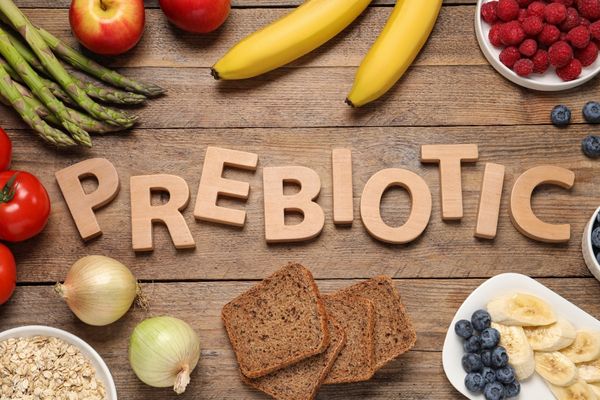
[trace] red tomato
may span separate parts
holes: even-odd
[[[46,225],[51,210],[49,197],[44,187],[36,177],[26,172],[17,171],[0,172],[0,240],[15,242],[23,241],[33,237],[40,233]]]
[[[5,132],[1,127],[0,130],[0,171],[5,171],[10,167],[12,154],[12,144],[9,138]]]
[[[0,243],[0,305],[1,305],[7,302],[13,293],[16,286],[16,264],[13,256],[9,249]]]

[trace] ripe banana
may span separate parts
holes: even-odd
[[[588,331],[578,331],[574,343],[561,351],[565,355],[575,363],[589,362],[600,358],[600,333]]]
[[[560,387],[549,384],[550,388],[557,400],[599,400],[592,390],[591,386],[586,383],[582,381],[579,381],[574,384],[570,386],[566,387]]]
[[[578,369],[579,377],[583,380],[588,383],[600,383],[600,360],[596,360],[591,362],[579,364],[577,365]]]
[[[559,319],[556,323],[547,326],[531,327],[524,327],[524,331],[533,350],[536,351],[552,352],[557,351],[569,346],[574,342],[576,335],[576,330],[570,322],[564,319]]]
[[[500,345],[506,349],[509,357],[509,364],[512,366],[519,381],[527,379],[534,373],[536,365],[533,352],[522,327],[518,326],[508,326],[502,325],[492,322],[492,327],[496,329],[500,332]]]
[[[543,326],[555,323],[557,319],[554,312],[550,306],[542,300],[537,297],[528,294],[518,293],[516,294],[510,294],[493,300],[488,304],[487,309],[491,316],[493,321],[501,324],[513,326]]]
[[[351,106],[360,107],[380,97],[385,93],[400,79],[416,57],[427,40],[435,24],[442,5],[442,0],[398,0],[395,7],[381,34],[369,51],[358,69],[352,89],[346,101]]]
[[[577,380],[577,368],[571,360],[560,352],[554,352],[550,353],[535,353],[535,371],[544,379],[548,382],[556,386],[566,387],[574,384]]]
[[[588,384],[592,391],[596,396],[596,397],[600,399],[600,384],[596,384],[595,383],[591,384]]]
[[[215,78],[229,80],[251,78],[275,69],[289,63],[321,46],[339,33],[357,18],[372,0],[308,0],[287,15],[245,38],[232,48],[213,66],[212,73]]]

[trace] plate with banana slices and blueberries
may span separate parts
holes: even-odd
[[[485,282],[467,298],[456,314],[448,330],[443,349],[443,367],[448,379],[457,390],[469,399],[499,400],[512,398],[550,400],[600,400],[600,321],[533,279],[521,274],[508,273],[497,276]]]

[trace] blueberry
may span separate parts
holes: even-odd
[[[490,350],[483,350],[480,355],[481,355],[483,365],[487,367],[492,367],[491,357],[492,355],[492,351]]]
[[[594,229],[591,234],[591,241],[593,246],[597,248],[600,248],[600,227]]]
[[[554,125],[559,126],[566,126],[570,123],[571,119],[571,112],[569,108],[563,105],[558,105],[553,108],[551,115],[551,120]]]
[[[498,382],[505,384],[507,384],[514,381],[515,379],[515,374],[514,369],[510,366],[506,366],[504,367],[496,370],[496,378]]]
[[[478,353],[481,349],[481,340],[479,336],[472,336],[464,342],[463,346],[466,353]]]
[[[505,398],[504,391],[504,386],[498,382],[494,382],[486,385],[484,389],[484,395],[486,400],[501,400]]]
[[[455,328],[455,333],[459,336],[465,339],[469,339],[473,334],[473,328],[470,321],[466,320],[461,320],[456,323]]]
[[[520,388],[520,383],[516,380],[514,381],[509,383],[505,385],[504,384],[505,392],[505,397],[508,398],[512,398],[518,396],[520,392],[521,386]]]
[[[464,369],[467,373],[481,371],[481,370],[483,366],[481,359],[481,357],[477,354],[465,354],[462,359],[462,365]]]
[[[497,380],[496,376],[496,372],[491,368],[487,367],[484,367],[481,372],[486,384],[489,383],[495,382]]]
[[[474,329],[480,332],[491,326],[491,316],[487,311],[483,310],[477,310],[472,316],[471,322]]]
[[[584,105],[583,110],[583,116],[587,122],[595,124],[600,123],[600,103],[591,101]]]
[[[582,140],[582,150],[585,155],[591,158],[596,158],[600,157],[600,137],[591,135]]]
[[[481,345],[483,349],[491,349],[497,346],[500,340],[500,335],[499,331],[493,328],[487,328],[481,332],[480,337],[481,341]]]
[[[477,373],[468,373],[465,378],[465,385],[469,391],[476,393],[481,393],[484,388],[486,383],[484,379],[481,374]]]
[[[495,369],[501,368],[507,365],[508,363],[508,358],[509,358],[505,348],[499,346],[492,351],[491,360],[492,368],[497,368]]]

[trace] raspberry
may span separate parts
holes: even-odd
[[[600,18],[600,0],[577,0],[577,7],[579,12],[581,16],[590,20],[594,21]]]
[[[586,18],[580,17],[580,24],[578,25],[588,27],[591,25],[591,21]]]
[[[553,0],[553,2],[562,4],[568,7],[572,6],[574,2],[574,0]]]
[[[525,18],[522,24],[522,27],[525,33],[530,36],[535,36],[539,34],[542,30],[544,26],[543,20],[539,17],[534,15],[535,16],[529,16]],[[577,21],[579,24],[579,16]]]
[[[520,59],[514,64],[513,69],[516,74],[523,77],[527,77],[533,73],[534,65],[532,61],[528,59],[524,58]]]
[[[552,25],[546,24],[543,28],[541,33],[539,34],[538,39],[540,43],[546,46],[549,46],[559,40],[561,32],[557,27]]]
[[[497,21],[498,17],[497,18],[497,13],[498,1],[490,1],[488,2],[483,4],[481,8],[481,15],[483,20],[488,23],[491,24]]]
[[[570,6],[567,10],[567,14],[565,20],[561,23],[560,28],[563,32],[567,32],[576,27],[580,25],[580,17],[578,12],[575,8],[571,7]]]
[[[571,81],[577,79],[580,75],[582,71],[582,66],[580,60],[574,59],[565,66],[561,68],[557,68],[556,71],[557,75],[564,81]]]
[[[499,0],[497,8],[497,16],[502,20],[507,22],[512,21],[518,18],[519,10],[519,6],[516,0]]]
[[[521,55],[519,51],[516,47],[512,46],[508,47],[507,47],[500,53],[499,58],[502,63],[509,68],[512,68],[517,61],[521,58]]]
[[[537,42],[533,39],[527,39],[523,41],[523,43],[519,46],[519,50],[521,54],[527,57],[530,57],[534,55],[537,51],[538,47]]]
[[[528,14],[526,9],[520,9],[518,16],[518,22],[522,24],[525,19],[526,17],[527,19]]]
[[[568,43],[563,41],[560,41],[555,43],[549,48],[548,52],[550,64],[558,68],[565,67],[573,58],[573,51],[571,47]]]
[[[594,42],[590,42],[585,48],[581,49],[575,49],[575,56],[581,63],[585,67],[590,65],[594,63],[598,57],[598,51],[599,53],[598,47]]]
[[[532,57],[532,61],[534,65],[533,71],[536,73],[543,74],[547,71],[550,65],[547,51],[543,50],[538,50],[534,56]]]
[[[579,27],[574,28],[568,32],[567,36],[567,40],[571,43],[573,47],[578,48],[585,48],[590,42],[591,37],[590,36],[590,32],[587,27],[581,26],[577,26]]]
[[[534,15],[540,17],[540,18],[544,18],[544,11],[546,6],[544,2],[538,1],[534,1],[529,5],[527,9],[530,16]]]
[[[508,46],[513,45],[519,45],[525,38],[525,33],[523,29],[517,21],[513,21],[503,24],[500,30],[500,34],[501,40],[503,44]]]
[[[592,23],[589,28],[592,37],[597,40],[600,40],[600,21],[598,21],[593,23]]]
[[[546,22],[547,22],[553,25],[557,25],[564,21],[567,15],[567,9],[564,4],[556,3],[552,3],[547,5],[544,11],[544,15]]]
[[[496,47],[502,47],[503,45],[501,38],[501,33],[502,25],[504,24],[496,24],[494,25],[493,25],[489,32],[488,37],[490,41],[491,44]]]

